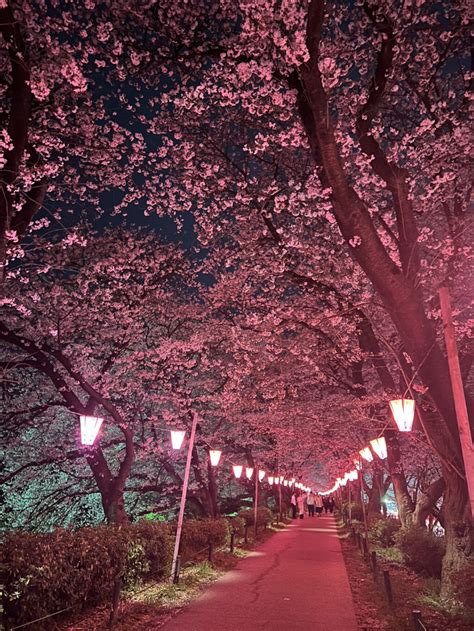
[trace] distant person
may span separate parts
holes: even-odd
[[[299,518],[302,519],[304,518],[305,506],[305,499],[304,497],[301,493],[297,498],[297,506],[298,510]]]
[[[315,497],[312,490],[308,493],[307,499],[308,513],[310,517],[314,516],[315,510]]]
[[[297,516],[297,502],[296,495],[293,491],[293,493],[290,500],[292,512],[292,519],[295,519]]]
[[[329,506],[329,510],[331,514],[333,513],[335,505],[335,502],[332,496],[330,496],[328,502]]]
[[[329,499],[327,495],[326,494],[323,498],[323,506],[325,514],[327,514],[329,511]]]
[[[323,500],[319,493],[315,495],[315,506],[316,516],[320,516],[323,510]]]

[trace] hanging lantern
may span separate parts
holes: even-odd
[[[280,475],[280,483],[283,483],[284,477],[283,475]]]
[[[358,478],[358,473],[357,469],[355,469],[350,472],[350,480],[353,481],[357,480]]]
[[[370,441],[373,450],[381,460],[387,458],[387,449],[385,437],[381,437],[377,438]]]
[[[278,476],[274,476],[274,483],[277,485],[281,484],[280,483],[280,477]]]
[[[241,477],[243,469],[243,466],[241,465],[233,465],[233,471],[235,478],[239,479]]]
[[[415,401],[411,399],[398,399],[389,401],[391,410],[399,431],[404,432],[408,432],[412,430],[413,421],[414,419]]]
[[[359,451],[359,454],[368,462],[372,462],[373,460],[373,456],[371,452],[369,447],[365,447]]]
[[[246,476],[249,481],[252,477],[254,469],[250,467],[246,467]]]
[[[181,448],[182,445],[185,437],[185,431],[177,430],[172,430],[170,431],[171,435],[171,438],[172,448],[176,450]]]
[[[360,470],[361,468],[361,462],[359,457],[358,457],[354,459],[353,462],[357,470]]]
[[[96,417],[92,416],[88,416],[80,415],[80,424],[81,442],[83,445],[92,446],[97,436],[103,422],[103,418]]]
[[[258,478],[260,482],[263,481],[263,480],[265,476],[265,471],[263,470],[259,470],[258,473]]]
[[[288,486],[288,482],[289,481],[285,480],[283,481],[283,485],[287,487]]]
[[[241,477],[243,469],[243,466],[241,465],[233,465],[233,471],[235,478],[239,479]]]
[[[290,482],[290,485],[293,486],[295,485],[295,478],[292,478]]]
[[[210,462],[211,466],[218,466],[222,453],[222,451],[218,450],[210,450],[209,453]]]
[[[274,481],[274,477],[272,476],[268,476],[268,481],[269,485],[273,485]]]

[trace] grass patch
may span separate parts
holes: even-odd
[[[394,564],[402,566],[404,565],[404,560],[403,555],[400,550],[396,547],[391,547],[387,548],[371,548],[376,551],[377,557],[381,560],[391,564]]]

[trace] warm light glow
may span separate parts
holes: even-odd
[[[356,468],[349,473],[349,479],[352,481],[357,480],[358,478],[358,472]]]
[[[241,465],[234,465],[233,468],[234,475],[237,479],[241,477],[243,469],[243,466]]]
[[[286,480],[284,480],[283,483],[284,486],[288,486],[288,481]]]
[[[414,419],[415,401],[411,399],[399,399],[390,401],[390,407],[395,421],[399,430],[403,432],[407,432],[411,431]]]
[[[273,485],[274,479],[274,477],[272,476],[268,476],[268,481],[269,485]]]
[[[361,468],[361,462],[359,457],[358,457],[354,459],[353,462],[357,470],[360,470]]]
[[[172,448],[176,450],[181,448],[182,445],[185,437],[185,431],[177,430],[171,430],[171,438]]]
[[[274,484],[278,485],[280,482],[280,477],[278,476],[274,476]]]
[[[260,482],[264,479],[265,475],[265,471],[263,470],[259,470],[258,473],[258,478]]]
[[[254,469],[251,467],[246,467],[246,475],[247,479],[251,479],[253,474]]]
[[[377,438],[370,441],[373,450],[381,460],[387,458],[387,448],[385,439],[382,435],[382,437]]]
[[[89,446],[93,445],[101,426],[103,422],[103,418],[96,417],[92,416],[86,416],[80,415],[80,422],[81,444]]]
[[[284,476],[282,475],[281,474],[279,479],[280,483],[282,483],[284,479]]]
[[[365,447],[359,451],[359,453],[366,461],[371,462],[373,461],[373,456],[371,452],[369,447]]]
[[[220,450],[210,450],[209,452],[210,462],[211,466],[218,466],[222,453]]]

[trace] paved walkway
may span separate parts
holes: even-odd
[[[357,629],[352,598],[334,518],[330,515],[294,521],[284,530],[276,534],[237,564],[234,570],[228,572],[205,591],[202,596],[161,628],[167,631],[353,631]]]

